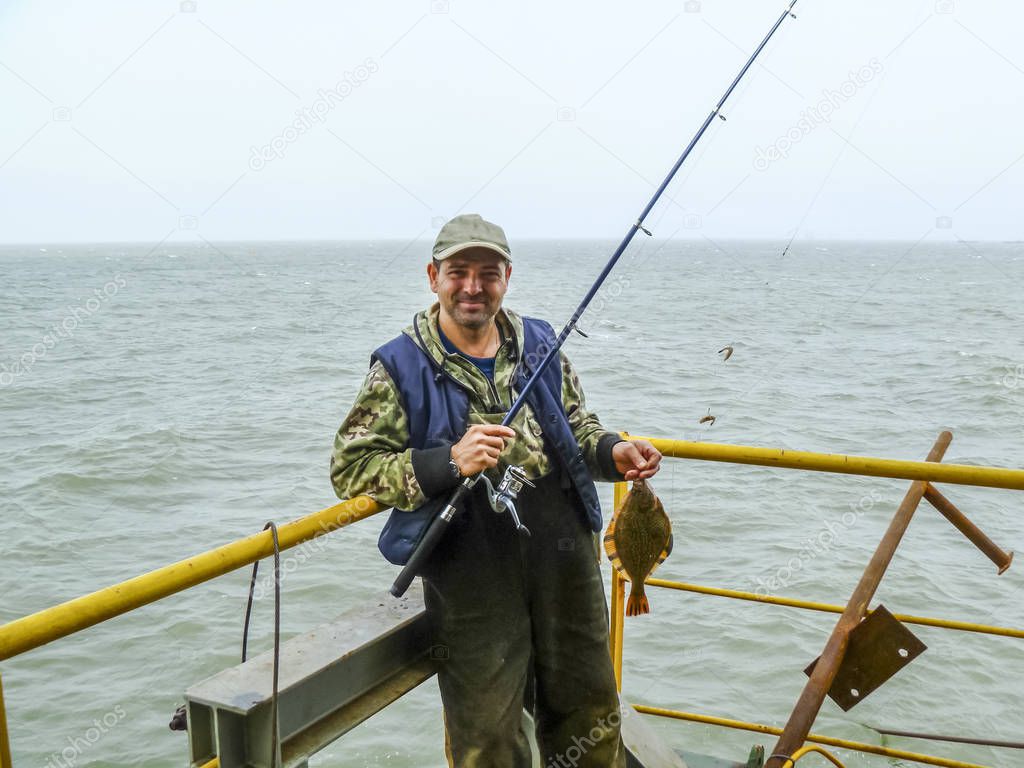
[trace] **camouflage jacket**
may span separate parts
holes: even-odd
[[[444,456],[442,462],[417,460],[417,454],[430,453],[410,448],[407,419],[396,387],[382,364],[374,362],[353,405],[335,437],[330,466],[331,481],[338,498],[346,499],[365,494],[384,506],[412,510],[424,504],[428,498],[456,485]],[[524,337],[521,317],[509,310],[501,310],[496,317],[502,341],[496,354],[493,382],[469,360],[457,353],[446,353],[438,332],[439,304],[430,309],[419,313],[414,320],[429,354],[439,363],[444,363],[449,373],[471,388],[468,424],[500,423],[515,398],[510,381],[517,362],[508,355],[512,349],[522,350],[516,340]],[[587,411],[578,375],[566,356],[561,354],[563,407],[594,480],[621,480],[612,460],[612,446],[621,440],[618,434],[604,429],[596,415]],[[511,425],[517,435],[500,457],[498,466],[485,474],[496,484],[509,464],[521,465],[533,479],[552,470],[554,459],[545,452],[540,425],[528,405],[522,408]],[[403,331],[415,340],[413,326]]]

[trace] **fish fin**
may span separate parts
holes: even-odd
[[[650,613],[649,602],[644,592],[642,583],[638,585],[634,584],[631,588],[629,597],[627,602],[626,611],[626,616],[635,616]]]
[[[666,519],[668,517],[660,498],[655,497],[655,507],[660,513],[665,515]],[[671,519],[669,519],[669,525],[671,525]]]
[[[614,539],[615,533],[615,527],[618,517],[613,515],[603,538],[603,544],[606,555],[614,568],[623,575],[627,575],[624,567],[618,555]]]
[[[622,575],[628,577],[628,575],[618,555],[614,550],[606,553],[613,568]]]
[[[614,569],[627,578],[628,578],[628,574],[616,550],[613,540],[606,540],[605,545],[606,554],[610,562]]]
[[[670,532],[668,541],[665,548],[662,550],[647,576],[650,577],[654,572],[668,557],[672,552],[674,540],[672,535]]]
[[[617,515],[613,514],[606,529],[604,536],[604,541],[606,542],[613,537],[616,529]]]

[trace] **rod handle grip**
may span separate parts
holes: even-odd
[[[421,570],[423,566],[440,541],[458,510],[457,504],[467,494],[472,485],[468,482],[474,478],[469,478],[459,485],[446,506],[433,520],[389,590],[391,595],[397,598],[403,596]]]

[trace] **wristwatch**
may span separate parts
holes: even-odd
[[[462,474],[457,464],[454,459],[450,459],[448,463],[452,474],[454,479],[458,480],[462,478]]]

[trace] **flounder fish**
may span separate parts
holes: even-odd
[[[650,613],[649,603],[644,591],[644,581],[671,554],[673,543],[671,524],[662,504],[646,480],[636,480],[609,524],[603,539],[605,550],[613,566],[630,580],[631,587],[626,609],[626,615],[633,616]]]

